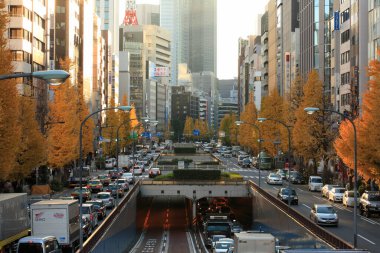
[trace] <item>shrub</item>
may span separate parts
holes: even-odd
[[[160,181],[169,180],[173,180],[174,178],[174,177],[173,173],[169,173],[165,175],[161,175],[154,178],[153,180]]]
[[[174,147],[174,153],[177,154],[195,154],[196,152],[196,147]]]
[[[103,169],[105,169],[105,160],[107,160],[103,157],[98,157],[95,162],[96,166],[96,167],[98,170]]]
[[[62,191],[63,187],[63,185],[60,181],[56,180],[52,180],[50,184],[51,190],[55,191],[53,192],[58,192]]]
[[[221,174],[220,170],[197,170],[189,169],[191,170],[185,169],[187,170],[175,170],[173,171],[174,179],[179,180],[219,180]]]
[[[202,161],[204,162],[200,162],[199,165],[219,165],[219,161]]]

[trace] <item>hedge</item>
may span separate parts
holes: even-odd
[[[177,154],[195,154],[196,152],[196,147],[174,147],[174,153]]]
[[[200,162],[199,165],[219,165],[220,164],[219,161],[202,161],[204,162]]]
[[[173,159],[170,161],[165,160],[159,161],[158,160],[158,165],[178,165],[178,161],[184,161],[186,165],[187,164],[188,164],[192,162],[194,160],[190,159],[179,159],[175,158],[177,159]]]
[[[174,179],[179,180],[220,180],[221,172],[220,170],[199,170],[191,169],[187,169],[185,170],[173,170]]]

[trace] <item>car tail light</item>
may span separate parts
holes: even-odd
[[[90,214],[90,219],[92,222],[93,218],[93,214]]]
[[[109,201],[112,202],[112,198],[110,198]]]

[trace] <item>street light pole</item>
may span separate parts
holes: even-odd
[[[353,128],[354,134],[354,186],[354,213],[353,211],[354,219],[354,239],[353,237],[354,243],[354,248],[357,248],[357,203],[358,205],[357,197],[358,199],[357,192],[357,134],[356,127],[352,119],[349,118],[344,114],[338,111],[327,109],[322,109],[314,107],[307,107],[303,109],[309,114],[313,114],[315,112],[319,111],[319,110],[327,112],[335,113],[343,117],[343,119],[347,119],[351,124]]]
[[[117,138],[116,136],[116,167],[118,170],[119,166],[119,161],[118,157],[119,153],[119,131],[122,126],[124,126],[129,123],[133,120],[136,120],[134,119],[130,119],[125,122],[124,122],[118,126],[116,134]]]
[[[39,71],[28,73],[16,73],[4,75],[0,75],[0,80],[13,79],[13,78],[26,77],[31,77],[43,80],[48,83],[48,84],[57,86],[65,82],[66,79],[70,77],[69,73],[63,70],[49,70],[45,71]]]
[[[261,187],[261,143],[262,141],[261,136],[261,132],[259,127],[255,124],[242,121],[235,121],[235,124],[238,126],[242,124],[245,124],[250,125],[256,128],[258,132],[259,136],[259,146],[258,155],[259,163],[258,161],[259,178],[259,187]]]
[[[80,214],[79,220],[80,222],[80,239],[80,250],[84,249],[83,248],[83,222],[82,218],[83,212],[82,208],[83,202],[82,182],[83,160],[82,158],[83,154],[82,147],[82,143],[83,127],[87,120],[94,115],[100,112],[107,110],[121,110],[128,111],[133,107],[129,106],[120,106],[118,107],[104,108],[96,111],[92,113],[85,117],[80,126],[79,143],[79,154],[80,172],[79,170],[80,181],[79,185],[80,189],[79,194]]]

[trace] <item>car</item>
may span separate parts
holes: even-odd
[[[103,186],[100,180],[98,179],[93,179],[89,181],[87,185],[87,189],[88,187],[92,193],[95,193],[103,191]]]
[[[159,168],[153,167],[155,168],[150,168],[149,171],[149,178],[153,178],[157,176],[161,175],[161,173],[160,168]]]
[[[121,177],[121,178],[126,179],[128,179],[126,180],[130,183],[128,184],[134,184],[135,182],[135,178],[133,174],[134,173],[128,172],[127,173],[123,173]]]
[[[274,173],[270,173],[267,177],[266,179],[266,183],[269,184],[271,184],[282,185],[283,183],[282,177],[279,175]]]
[[[240,165],[241,166],[243,162],[244,159],[248,157],[248,154],[241,154],[239,155],[238,156],[238,165]]]
[[[343,206],[352,207],[354,207],[355,203],[354,195],[354,191],[352,191],[346,190],[344,193],[342,201]],[[357,206],[359,206],[359,193],[357,193],[357,199],[358,197]]]
[[[287,176],[288,172],[287,174],[288,171],[284,169],[279,169],[276,171],[276,175],[277,174],[281,176],[283,180],[287,179]]]
[[[241,167],[243,168],[247,167],[245,168],[250,168],[251,166],[251,160],[247,157],[248,158],[244,158],[244,161],[243,159]]]
[[[215,245],[217,241],[218,241],[223,238],[227,238],[226,237],[225,235],[213,235],[211,238],[211,246],[213,249]]]
[[[62,250],[60,246],[56,237],[54,236],[28,236],[21,238],[17,243],[17,244],[12,247],[14,249],[8,251],[2,250],[2,252],[7,252],[28,253],[32,253],[36,252],[41,253],[62,253]],[[2,240],[2,245],[4,244]]]
[[[323,225],[338,226],[339,220],[338,215],[333,206],[328,204],[314,204],[310,212],[310,219],[319,225]]]
[[[104,175],[98,175],[98,178],[103,185],[104,186],[108,186],[111,181],[110,177],[108,175],[102,174]]]
[[[223,152],[222,155],[223,157],[228,158],[232,158],[232,152],[228,150],[227,150]]]
[[[114,167],[115,165],[116,167],[116,158],[108,158],[110,159],[106,159],[105,162],[105,167],[109,169]]]
[[[339,187],[339,185],[333,184],[326,184],[322,187],[321,192],[322,197],[324,197],[328,198],[329,196],[329,192],[335,187]]]
[[[91,200],[92,196],[91,197],[91,192],[88,188],[84,187],[80,188],[81,187],[75,187],[72,192],[71,195],[74,199],[79,199],[80,197],[80,193],[82,193],[82,197],[83,201],[84,202],[88,200]]]
[[[367,217],[371,217],[371,215],[376,214],[380,214],[380,192],[378,191],[365,191],[362,195],[360,199],[359,204],[360,213],[361,215],[365,215]]]
[[[90,219],[87,217],[83,216],[82,219],[82,223],[83,239],[84,239],[88,238],[92,233],[92,227]]]
[[[298,196],[295,190],[290,188],[282,188],[278,190],[277,197],[281,200],[287,203],[292,204],[298,205]]]
[[[323,182],[321,177],[319,176],[311,176],[309,177],[308,186],[308,190],[311,191],[321,191],[322,185],[323,187]]]
[[[329,201],[338,202],[342,202],[344,193],[346,190],[345,188],[341,187],[334,187],[329,191],[328,198]]]
[[[217,241],[214,245],[213,249],[213,253],[225,253],[229,252],[229,249],[234,245],[233,242],[229,241],[222,241],[221,240]]]
[[[138,160],[134,166],[135,168],[137,166],[141,168],[143,173],[144,171],[145,173],[145,167],[150,165],[148,164],[147,166],[146,163],[147,162],[143,161],[140,160],[139,162]]]
[[[116,197],[120,197],[124,196],[124,188],[122,188],[121,184],[111,183],[106,189],[106,190],[104,191],[109,192],[113,195],[112,196]]]
[[[98,219],[103,220],[106,216],[106,207],[103,202],[103,201],[95,199],[96,200],[87,201],[86,204],[93,204],[94,208],[96,211],[98,215]]]
[[[121,185],[121,186],[124,191],[124,192],[129,190],[129,184],[128,180],[124,178],[119,178],[121,179],[117,179],[115,182],[116,184]]]
[[[108,209],[113,209],[111,208],[115,207],[115,200],[110,192],[99,192],[97,195],[97,199],[101,200]]]
[[[143,167],[136,165],[134,166],[133,167],[131,171],[135,176],[141,176],[143,173],[143,169],[142,169]]]
[[[291,171],[289,172],[289,176],[288,178],[289,182],[293,183],[294,184],[304,184],[305,182],[305,180],[303,176],[297,171]]]
[[[111,179],[111,180],[115,180],[119,178],[120,178],[121,174],[120,173],[117,169],[114,169],[109,171],[109,175]]]
[[[98,215],[93,205],[94,204],[82,204],[82,217],[85,217],[89,219],[91,224],[92,229],[94,229],[98,224]]]
[[[239,233],[243,231],[242,226],[235,220],[234,220],[231,226],[231,232],[232,234],[237,233]]]

